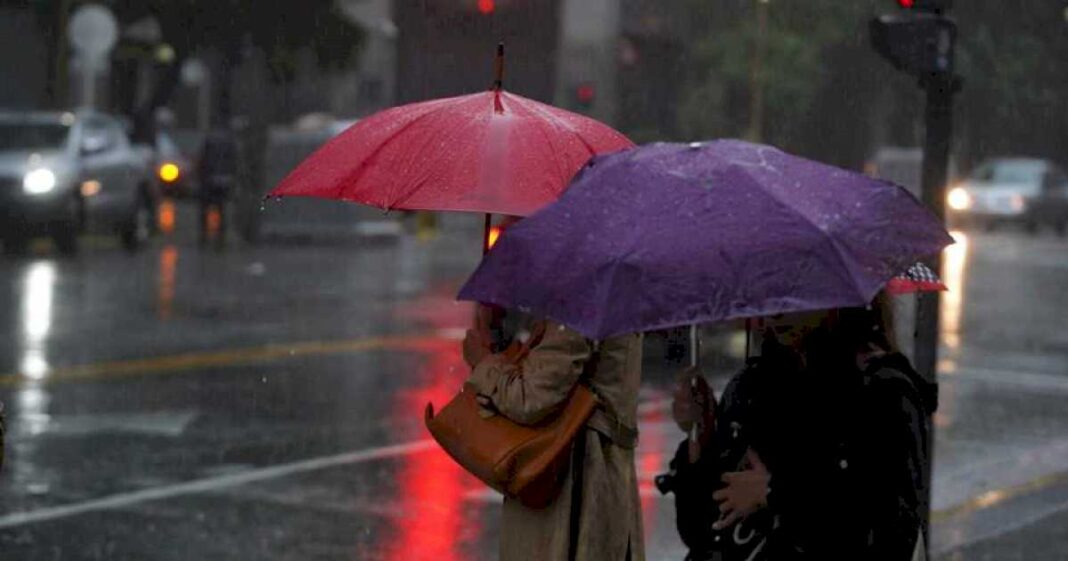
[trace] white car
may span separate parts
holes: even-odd
[[[158,189],[152,167],[152,149],[131,144],[121,120],[96,113],[0,113],[0,233],[6,252],[22,253],[31,237],[50,236],[62,253],[76,252],[78,234],[85,230],[118,234],[127,249],[135,249],[148,238],[155,218]]]
[[[1048,225],[1063,234],[1068,226],[1068,176],[1056,165],[1046,160],[1030,158],[1000,158],[987,161],[977,168],[965,181],[949,190],[946,203],[951,223],[962,225],[973,225],[992,229],[1003,224],[1016,224],[1024,226],[1029,232],[1036,232],[1040,226]]]

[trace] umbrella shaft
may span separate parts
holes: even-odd
[[[482,243],[483,255],[489,252],[490,246],[490,237],[492,226],[492,215],[487,213],[484,220],[484,229]]]
[[[699,328],[697,324],[690,325],[689,339],[690,338],[689,344],[690,352],[690,365],[695,368],[700,366],[700,341]]]

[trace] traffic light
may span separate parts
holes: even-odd
[[[956,23],[947,18],[928,13],[915,13],[906,15],[885,15],[871,21],[871,38],[874,49],[899,70],[918,77],[934,74],[952,74],[957,31]],[[917,10],[920,4],[936,4],[920,0],[898,0],[901,4],[911,1]]]
[[[581,108],[588,109],[592,108],[596,99],[596,87],[591,83],[583,83],[576,86],[574,90],[574,97],[576,104]]]
[[[952,8],[952,0],[897,0],[898,5],[903,8],[923,12],[942,13]]]
[[[491,15],[495,12],[496,8],[496,4],[495,0],[478,0],[477,4],[479,12],[485,15]]]

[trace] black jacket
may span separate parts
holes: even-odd
[[[924,467],[927,462],[927,419],[937,406],[937,389],[920,378],[902,355],[892,354],[873,359],[861,373],[855,365],[816,363],[802,370],[768,348],[763,359],[754,360],[727,385],[722,398],[712,447],[697,464],[689,465],[683,444],[672,463],[676,477],[675,489],[679,532],[695,559],[753,560],[856,559],[896,561],[909,559],[926,509]],[[772,474],[768,507],[735,527],[716,533],[710,527],[719,515],[711,496],[724,472],[737,471],[747,448],[756,450]]]
[[[214,131],[207,136],[204,142],[199,160],[197,173],[200,181],[201,193],[202,198],[213,199],[223,199],[228,196],[236,181],[239,171],[239,148],[236,138],[232,133],[220,131]]]

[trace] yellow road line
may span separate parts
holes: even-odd
[[[1068,470],[1062,472],[1046,475],[1021,484],[989,491],[976,496],[965,502],[949,508],[937,510],[932,513],[932,522],[943,522],[951,518],[972,513],[996,506],[1009,500],[1020,496],[1038,491],[1050,486],[1061,483],[1068,483]]]
[[[380,337],[333,341],[311,341],[208,352],[195,352],[150,358],[114,361],[58,368],[52,370],[40,380],[21,374],[0,374],[0,387],[14,387],[32,383],[44,385],[76,381],[92,381],[125,378],[143,375],[170,373],[200,368],[223,367],[269,362],[304,356],[328,355],[383,350],[414,349],[416,344],[432,339],[451,341],[439,334]],[[954,517],[973,513],[993,507],[1012,499],[1060,483],[1068,483],[1068,470],[1037,478],[1021,484],[985,492],[957,505],[932,512],[932,522],[943,522]]]
[[[0,387],[10,387],[33,383],[45,385],[62,382],[111,379],[142,375],[174,372],[202,368],[231,366],[273,361],[303,356],[341,354],[375,350],[396,349],[408,347],[421,340],[425,341],[427,336],[411,336],[377,337],[363,339],[332,341],[313,341],[288,344],[276,344],[238,349],[204,352],[195,352],[141,359],[123,360],[55,368],[39,379],[19,373],[0,375]]]

